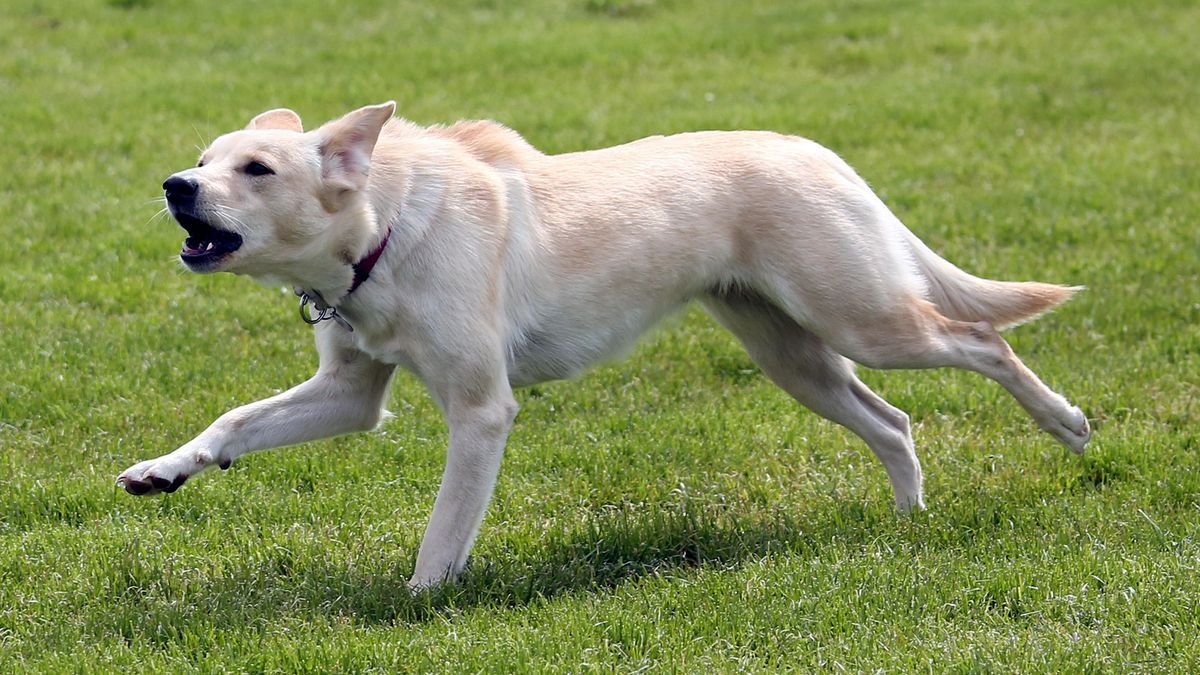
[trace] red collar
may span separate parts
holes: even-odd
[[[350,323],[340,315],[336,307],[329,305],[317,291],[295,288],[295,293],[300,299],[299,313],[302,319],[308,324],[316,324],[326,320],[333,320],[351,332],[354,330]],[[392,231],[390,227],[381,242],[367,256],[352,265],[354,276],[352,285],[343,298],[354,292],[361,284],[367,281],[371,272],[381,256],[388,242]],[[305,308],[311,303],[318,310],[315,315]]]
[[[384,237],[377,246],[367,255],[356,263],[352,265],[354,276],[352,285],[345,295],[353,293],[361,284],[367,281],[371,272],[381,256],[390,238],[392,231],[390,227]]]

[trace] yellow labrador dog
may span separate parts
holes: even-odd
[[[313,378],[279,395],[232,410],[174,452],[132,466],[117,481],[133,495],[173,491],[191,476],[215,464],[224,468],[246,453],[376,427],[396,365],[412,371],[425,383],[449,422],[449,444],[444,475],[410,583],[416,589],[454,578],[465,563],[496,481],[507,434],[517,412],[512,388],[577,375],[590,365],[620,353],[663,316],[696,299],[739,339],[767,376],[802,404],[858,434],[885,465],[899,509],[922,508],[922,475],[905,413],[890,405],[856,378],[852,361],[876,368],[958,367],[980,373],[1003,384],[1044,430],[1077,453],[1091,437],[1086,417],[1021,363],[996,330],[1033,318],[1066,300],[1075,288],[1040,283],[991,281],[965,273],[930,250],[895,217],[856,172],[831,151],[806,139],[766,132],[711,132],[658,136],[603,150],[546,156],[501,124],[477,121],[425,128],[393,117],[395,104],[364,107],[308,132],[290,109],[271,110],[212,143],[195,167],[173,174],[164,184],[167,206],[188,235],[180,255],[187,268],[202,273],[225,271],[295,288],[314,331],[321,364]]]

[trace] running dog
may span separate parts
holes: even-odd
[[[608,149],[548,156],[505,127],[485,120],[425,128],[394,117],[394,102],[361,108],[306,133],[296,112],[282,108],[259,114],[245,128],[220,137],[204,150],[196,166],[171,175],[163,185],[168,210],[188,234],[179,257],[195,273],[225,271],[295,288],[314,330],[320,365],[313,378],[281,394],[232,410],[174,452],[131,466],[116,481],[134,495],[170,492],[210,465],[225,468],[243,454],[376,427],[397,365],[422,379],[449,422],[449,443],[444,474],[410,585],[419,589],[453,579],[463,567],[490,498],[517,407],[512,388],[577,375],[593,363],[618,355],[661,318],[694,299],[736,336],[766,375],[798,402],[859,435],[885,466],[899,510],[923,508],[922,475],[906,415],[870,390],[855,375],[853,361],[874,368],[963,368],[1000,382],[1046,432],[1077,454],[1091,437],[1085,414],[1049,388],[1016,357],[997,330],[1032,319],[1066,300],[1077,288],[1034,282],[991,281],[970,275],[938,256],[902,224],[851,167],[829,150],[807,139],[760,131],[706,132],[651,137]]]

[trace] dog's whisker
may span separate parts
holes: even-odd
[[[168,209],[165,207],[163,207],[149,218],[143,225],[148,225],[161,218],[168,214]]]
[[[203,153],[205,149],[210,143],[205,141],[204,137],[198,130],[194,124],[190,126],[201,144],[195,146],[199,153]]]
[[[233,210],[228,207],[221,205],[212,205],[210,209],[213,215],[218,219],[237,226],[245,232],[248,228],[243,220],[234,215]]]

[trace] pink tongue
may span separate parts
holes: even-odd
[[[185,250],[189,253],[199,253],[203,252],[206,242],[203,240],[189,237],[185,241]]]

